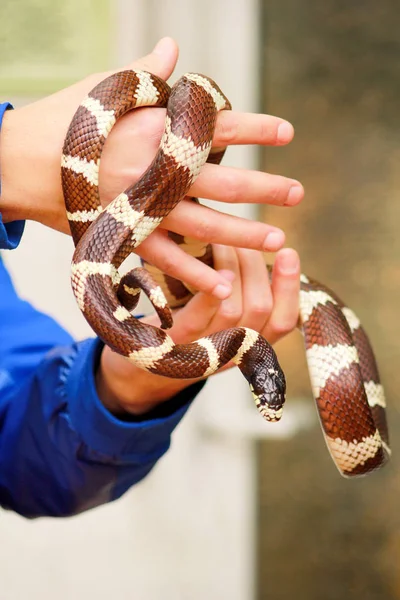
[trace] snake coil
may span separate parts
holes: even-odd
[[[248,381],[259,411],[267,421],[280,420],[285,399],[285,378],[273,349],[264,338],[255,331],[242,327],[221,331],[188,344],[175,344],[164,330],[173,324],[169,306],[183,306],[193,293],[181,282],[165,275],[150,265],[135,269],[121,278],[118,269],[124,260],[161,222],[185,195],[206,161],[220,163],[225,149],[212,150],[211,145],[217,115],[220,110],[230,110],[230,103],[213,81],[202,75],[190,73],[179,79],[172,89],[161,79],[147,72],[128,70],[110,76],[95,87],[79,106],[68,130],[63,149],[61,171],[67,215],[75,246],[71,277],[73,290],[79,307],[95,333],[111,348],[147,371],[174,378],[207,377],[232,360]],[[364,475],[382,466],[390,455],[384,396],[374,355],[367,336],[355,314],[327,287],[302,274],[300,297],[300,328],[304,337],[308,367],[314,396],[328,448],[337,467],[343,476]],[[155,159],[138,182],[120,194],[103,210],[101,206],[98,186],[101,153],[106,139],[115,122],[128,111],[141,106],[167,107],[164,133]],[[142,289],[148,295],[161,320],[161,329],[144,324],[131,315]],[[212,265],[212,247],[170,233],[177,243],[183,244],[202,260]]]

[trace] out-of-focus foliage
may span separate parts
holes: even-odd
[[[110,23],[112,16],[109,0],[0,0],[0,24],[7,24],[0,27],[0,87],[2,94],[39,95],[53,91],[109,63],[110,55]]]

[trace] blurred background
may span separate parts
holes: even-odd
[[[398,444],[396,439],[400,426],[397,397],[400,320],[398,316],[400,277],[397,195],[400,146],[396,128],[400,62],[399,13],[395,0],[349,4],[340,0],[202,0],[163,0],[0,0],[0,98],[19,106],[56,90],[92,72],[124,65],[149,51],[160,36],[172,35],[182,48],[176,78],[187,70],[203,72],[216,79],[237,110],[273,113],[293,121],[296,139],[289,147],[259,151],[249,148],[229,149],[226,164],[263,169],[301,179],[307,192],[304,202],[293,210],[236,206],[234,214],[267,220],[285,229],[288,244],[299,250],[305,272],[331,286],[357,312],[373,341],[388,397],[393,460],[386,470],[356,482],[342,479],[331,462],[316,418],[300,335],[293,334],[276,348],[287,375],[290,393],[282,423],[268,426],[259,418],[240,374],[233,372],[213,379],[175,433],[171,450],[148,478],[115,503],[63,521],[44,519],[31,522],[4,511],[0,513],[0,600],[67,600],[140,599],[321,600],[400,600],[400,554]],[[72,298],[68,276],[73,243],[66,237],[29,223],[20,248],[5,257],[21,295],[51,314],[79,338],[91,335]],[[52,275],[51,287],[44,278],[43,265]]]

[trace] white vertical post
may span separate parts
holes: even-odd
[[[184,580],[191,579],[191,589],[187,588],[188,598],[215,598],[228,597],[232,600],[248,600],[254,597],[255,561],[255,482],[254,439],[241,435],[218,435],[218,420],[241,421],[246,412],[254,409],[248,388],[239,372],[235,370],[211,380],[186,421],[175,437],[175,450],[167,459],[170,469],[165,469],[162,485],[159,490],[164,499],[170,498],[169,508],[157,522],[161,531],[168,530],[166,537],[171,550],[165,563],[176,573],[180,565]],[[230,99],[235,110],[258,111],[259,33],[259,13],[258,0],[209,0],[201,2],[168,0],[164,2],[149,2],[147,19],[152,25],[146,29],[151,36],[151,45],[161,36],[170,35],[178,41],[180,48],[180,58],[174,78],[189,70],[203,72],[214,78]],[[257,159],[255,148],[239,147],[229,149],[224,163],[244,168],[255,168]],[[248,218],[255,218],[256,207],[244,205],[219,205],[218,209]],[[176,550],[179,539],[186,540],[184,557]],[[184,503],[172,501],[176,494],[184,498]],[[174,576],[163,585],[173,584]],[[171,519],[175,524],[171,530]]]

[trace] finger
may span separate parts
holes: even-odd
[[[168,333],[176,343],[189,343],[199,338],[204,336],[208,328],[220,305],[221,301],[214,297],[199,291],[188,303],[174,314],[174,325]]]
[[[285,244],[285,235],[282,230],[267,224],[253,221],[226,214],[196,203],[187,199],[180,202],[177,206],[163,222],[161,227],[182,235],[194,238],[205,243],[211,243],[275,252]]]
[[[238,249],[237,253],[239,261],[242,285],[243,303],[243,313],[240,322],[240,326],[244,326],[258,331],[262,331],[271,315],[273,304],[273,300],[269,278],[263,254],[254,250]]]
[[[137,60],[133,63],[133,67],[145,70],[155,74],[164,79],[168,79],[173,71],[178,59],[178,47],[175,41],[169,37],[165,37],[160,39],[150,54]]]
[[[232,293],[232,284],[224,275],[209,267],[185,252],[174,242],[166,236],[164,232],[156,230],[135,250],[144,260],[157,267],[165,273],[182,281],[192,288],[207,294],[212,295],[221,300],[226,298]]]
[[[206,335],[206,331],[210,328],[210,324],[222,301],[205,293],[199,292],[193,296],[185,306],[175,311],[173,315],[174,321],[173,327],[167,332],[175,343],[189,343],[197,339]],[[159,323],[156,315],[152,314],[142,319],[143,321],[151,324],[157,326]],[[233,281],[234,277],[232,272],[223,270],[221,274]]]
[[[213,245],[213,255],[215,268],[219,270],[224,269],[234,274],[234,279],[232,285],[232,291],[229,297],[222,301],[216,314],[210,324],[209,332],[214,332],[236,326],[241,319],[243,308],[242,291],[242,287],[239,262],[236,249],[227,246],[219,245]]]
[[[290,123],[278,117],[269,115],[237,112],[233,111],[222,111],[218,114],[213,141],[213,145],[219,147],[244,144],[271,145],[284,145],[288,143],[293,139],[294,133],[294,128]]]
[[[118,120],[106,140],[102,154],[99,178],[100,198],[104,207],[121,192],[138,181],[152,161],[158,148],[165,120],[165,109],[150,107],[136,109],[127,113]]]
[[[262,333],[268,340],[272,344],[294,329],[297,325],[299,314],[300,269],[300,261],[297,253],[293,249],[286,248],[277,253],[273,267],[272,276],[272,292],[274,305],[271,316],[267,324]]]
[[[304,193],[303,187],[298,181],[281,176],[255,171],[210,164],[206,163],[197,179],[189,191],[190,196],[206,198],[229,203],[264,203],[283,206],[293,206],[299,203],[303,197]]]
[[[221,301],[199,291],[186,305],[178,310],[174,314],[174,326],[167,332],[176,344],[186,344],[195,341],[208,335],[208,331],[213,332],[210,328],[210,324],[214,316],[220,305]],[[153,314],[141,319],[141,321],[155,326],[159,325],[157,317]]]
[[[107,73],[103,73],[101,79],[105,76],[110,75],[115,72],[127,69],[138,69],[150,72],[166,80],[170,77],[177,63],[179,51],[176,43],[171,37],[165,37],[160,40],[149,54],[137,60],[122,68],[115,71],[111,71]]]

